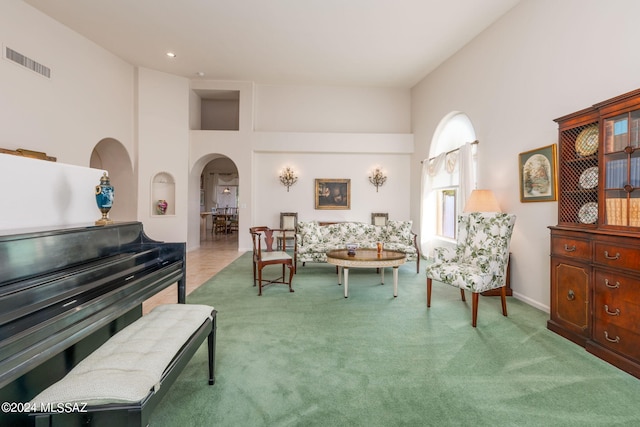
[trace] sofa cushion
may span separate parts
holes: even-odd
[[[312,221],[310,222],[298,222],[298,232],[302,241],[303,245],[318,243],[323,239],[321,234],[320,227],[316,221]]]
[[[312,254],[317,253],[324,253],[331,250],[338,249],[343,249],[345,245],[343,243],[339,246],[334,245],[321,242],[313,244],[298,246],[298,255]]]
[[[394,250],[403,252],[409,256],[417,254],[417,249],[412,245],[408,245],[397,243],[384,243],[384,249],[389,250]]]
[[[363,247],[369,247],[374,246],[376,242],[382,238],[382,227],[378,227],[367,223],[349,222],[326,225],[321,227],[322,241],[337,248],[342,248],[347,243],[355,243]]]
[[[390,243],[396,243],[408,246],[413,246],[412,227],[412,221],[406,221],[388,220],[386,227],[386,232],[385,236],[384,241]]]
[[[494,280],[494,274],[484,271],[481,267],[476,265],[463,263],[454,264],[446,264],[433,264],[428,267],[427,275],[434,280],[444,282],[463,289],[478,293],[486,291],[492,288],[492,283]],[[431,266],[436,268],[430,269]]]
[[[343,246],[346,242],[344,241],[343,234],[341,231],[341,223],[331,224],[325,225],[320,227],[321,238],[320,241],[324,244],[328,245],[332,247],[339,245],[339,244]]]

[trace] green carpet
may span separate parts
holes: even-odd
[[[245,254],[188,296],[188,303],[212,304],[218,311],[216,385],[207,386],[206,346],[202,346],[167,394],[151,418],[151,426],[538,426],[617,426],[640,425],[640,380],[594,357],[580,347],[545,329],[548,314],[508,297],[509,318],[501,315],[499,296],[480,298],[477,329],[471,327],[470,299],[462,303],[457,289],[435,282],[431,309],[425,307],[425,273],[416,274],[414,262],[400,267],[398,298],[393,298],[391,271],[386,274],[383,286],[372,269],[351,269],[349,277],[349,299],[345,299],[333,266],[325,264],[306,264],[294,277],[294,294],[284,284],[266,287],[261,298],[252,284],[251,254]]]

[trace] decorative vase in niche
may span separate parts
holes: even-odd
[[[108,218],[108,213],[112,207],[114,198],[114,187],[110,184],[110,179],[105,171],[100,179],[100,184],[95,186],[95,196],[97,205],[102,214],[102,218],[95,222],[96,225],[102,225],[113,224],[112,220]]]
[[[167,200],[160,199],[162,200],[158,200],[157,205],[157,213],[160,215],[165,215],[166,213],[167,208],[168,204],[166,201]]]

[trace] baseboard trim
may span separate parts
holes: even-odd
[[[524,302],[525,303],[546,313],[550,313],[550,307],[547,305],[540,304],[539,302],[523,295],[518,293],[517,291],[513,291],[513,296],[514,298]]]

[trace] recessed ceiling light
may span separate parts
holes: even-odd
[[[197,74],[199,77],[203,77],[205,74],[204,72],[200,71],[201,72],[197,72]]]
[[[171,58],[176,58],[176,54],[173,52],[167,52],[166,55]]]

